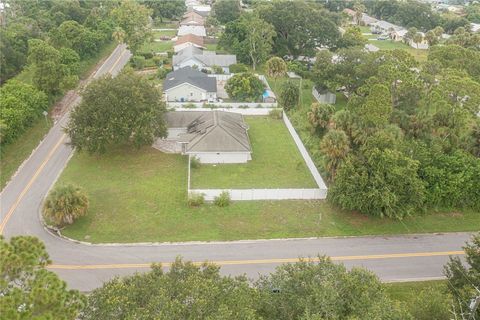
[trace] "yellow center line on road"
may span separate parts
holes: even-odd
[[[0,234],[3,234],[4,229],[9,220],[23,198],[37,178],[47,163],[64,140],[66,138],[66,134],[63,134],[59,140],[55,145],[50,151],[45,159],[35,172],[34,174],[20,194],[17,198],[12,206],[9,210],[7,214],[2,221],[0,225]],[[109,70],[109,74],[114,69],[119,62],[126,50],[124,47],[117,59]]]
[[[0,234],[2,234],[5,227],[8,221],[23,198],[32,185],[47,163],[64,140],[66,138],[66,134],[63,134],[59,140],[55,145],[50,151],[45,159],[35,172],[34,174],[20,194],[10,209],[5,217],[2,221],[0,225]]]
[[[465,251],[444,251],[442,252],[430,252],[408,253],[383,254],[373,255],[340,256],[335,256],[329,257],[333,261],[345,261],[362,260],[385,259],[403,258],[426,257],[459,255],[463,255]],[[109,269],[121,269],[144,268],[150,268],[151,263],[130,263],[128,264],[103,264],[81,265],[52,264],[47,267],[48,269],[65,270],[86,270]],[[213,263],[220,266],[237,265],[275,264],[290,263],[294,263],[300,261],[300,258],[275,258],[273,259],[243,260],[229,260],[209,261],[209,263]],[[162,262],[162,267],[170,267],[173,262]],[[319,258],[309,258],[304,260],[318,262]],[[200,265],[204,262],[194,262],[195,265]]]

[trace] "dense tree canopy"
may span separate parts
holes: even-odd
[[[225,89],[229,96],[231,98],[237,101],[244,102],[256,102],[260,101],[265,86],[263,82],[254,74],[249,72],[242,73],[236,74],[229,79],[225,85]]]
[[[241,12],[240,1],[238,0],[216,0],[213,6],[213,13],[217,21],[222,24],[225,24],[233,21],[240,17]]]
[[[149,19],[151,12],[151,10],[145,6],[138,3],[132,0],[123,0],[120,5],[112,10],[112,15],[116,24],[124,33],[124,38],[122,39],[128,46],[131,51],[135,52],[143,43],[149,39],[151,32],[149,25]]]
[[[223,32],[219,41],[219,45],[235,54],[240,62],[253,65],[252,66],[255,71],[257,65],[265,62],[272,49],[273,39],[275,33],[273,26],[263,20],[256,15],[251,13],[243,13],[239,19],[230,22],[226,24],[225,31]]]
[[[167,134],[164,119],[165,106],[161,99],[161,93],[151,84],[141,77],[130,72],[124,72],[114,78],[108,76],[92,82],[85,90],[81,104],[72,112],[67,131],[70,136],[72,145],[81,150],[86,150],[91,153],[100,153],[104,152],[113,145],[121,143],[131,144],[137,147],[151,144],[156,137],[163,137]]]
[[[35,237],[25,236],[12,237],[8,243],[1,235],[0,238],[0,306],[2,319],[48,319],[71,320],[76,319],[84,305],[85,301],[84,297],[77,290],[68,290],[65,283],[54,273],[45,269],[50,262],[48,254],[43,243]]]
[[[180,19],[183,15],[185,13],[186,9],[185,1],[181,0],[140,0],[140,3],[146,6],[152,10],[152,19],[158,19],[161,21],[164,19]]]
[[[339,19],[337,15],[321,8],[318,4],[300,1],[275,1],[273,2],[263,2],[258,5],[256,10],[264,20],[274,26],[276,34],[274,41],[274,51],[279,56],[291,55],[295,57],[300,55],[313,56],[316,48],[324,46],[331,47],[335,47],[340,37],[337,24]]]

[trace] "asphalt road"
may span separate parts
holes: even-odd
[[[468,233],[435,234],[388,237],[359,237],[225,242],[142,245],[88,245],[71,242],[54,236],[46,231],[40,222],[39,214],[42,201],[67,163],[73,152],[62,129],[68,121],[68,113],[60,119],[2,192],[0,196],[0,230],[7,238],[16,235],[35,235],[43,240],[54,263],[49,268],[58,273],[72,288],[89,291],[116,275],[122,275],[148,270],[151,262],[163,262],[166,266],[178,256],[182,256],[186,259],[201,262],[207,260],[220,264],[222,273],[231,275],[246,274],[250,277],[255,278],[262,274],[273,271],[275,267],[281,263],[294,261],[299,257],[315,257],[319,255],[327,255],[349,267],[356,266],[363,266],[377,273],[382,280],[389,281],[423,280],[441,277],[443,264],[448,260],[448,255],[462,255],[461,247],[469,237]],[[129,60],[131,53],[123,46],[119,46],[98,70],[95,77],[108,73],[117,74]],[[72,107],[80,101],[80,97],[76,97]]]

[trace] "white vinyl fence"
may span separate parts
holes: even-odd
[[[206,201],[213,201],[215,197],[219,196],[222,192],[227,191],[230,195],[231,200],[239,201],[264,200],[305,200],[326,199],[327,193],[327,188],[316,167],[290,121],[285,113],[283,113],[283,119],[286,126],[306,163],[308,168],[317,184],[319,188],[294,188],[272,189],[190,189],[190,158],[189,161],[187,190],[189,195],[198,194],[203,194]],[[239,109],[242,110],[262,110],[260,109]]]
[[[222,108],[239,108],[248,109],[248,108],[252,109],[256,108],[257,109],[266,109],[277,108],[277,103],[263,103],[265,102],[258,103],[236,102],[214,102],[210,103],[198,102],[167,102],[167,107],[172,108],[182,108],[189,109],[204,108],[211,109],[207,107],[215,106],[215,109]]]

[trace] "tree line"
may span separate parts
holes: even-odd
[[[0,140],[2,144],[11,143],[33,123],[43,111],[47,111],[51,103],[63,92],[74,87],[78,83],[81,63],[99,53],[100,49],[114,39],[120,42],[125,42],[133,52],[148,38],[149,33],[148,22],[152,10],[133,1],[126,0],[121,2],[75,1],[52,0],[44,1],[12,0],[4,10],[5,22],[0,31],[0,81],[4,83],[1,89],[0,107]],[[12,78],[24,69],[30,71],[32,85],[22,83]],[[31,97],[19,102],[19,97],[27,97]]]
[[[91,292],[86,296],[75,290],[70,290],[56,274],[45,268],[51,261],[43,243],[37,238],[29,236],[12,237],[8,242],[0,235],[0,303],[3,317],[10,319],[116,319],[256,319],[271,320],[368,319],[430,320],[433,314],[437,320],[447,320],[453,315],[459,317],[480,316],[480,309],[473,314],[469,301],[478,294],[477,289],[480,285],[480,267],[479,263],[480,234],[476,234],[465,247],[467,266],[463,265],[459,258],[451,258],[444,268],[444,273],[447,279],[444,292],[425,290],[416,293],[416,298],[412,304],[406,305],[391,299],[385,291],[385,287],[373,273],[363,268],[355,267],[349,270],[341,264],[335,264],[327,257],[321,256],[315,259],[301,259],[296,263],[280,265],[274,272],[262,276],[255,282],[244,276],[224,276],[220,274],[220,266],[210,263],[197,264],[177,258],[166,272],[161,264],[153,264],[150,271],[120,278],[116,277]]]

